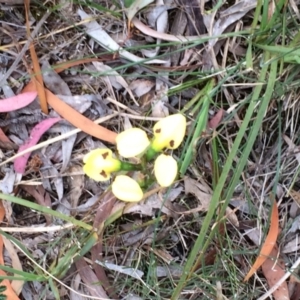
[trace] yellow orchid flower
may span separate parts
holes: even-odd
[[[84,156],[83,161],[85,164],[83,167],[83,171],[91,178],[96,181],[105,181],[110,179],[110,173],[121,170],[122,162],[112,157],[112,151],[109,149],[95,149],[90,152]]]
[[[163,154],[160,154],[156,159],[154,165],[154,174],[158,183],[163,187],[169,187],[174,181],[177,175],[178,170],[178,166],[176,161],[172,156]]]
[[[134,180],[128,176],[124,175],[117,175],[112,185],[112,193],[119,199],[126,202],[137,202],[143,199],[143,192],[138,183]]]
[[[155,124],[153,128],[154,139],[151,143],[151,147],[154,151],[159,152],[165,148],[172,149],[177,149],[180,145],[185,135],[186,129],[186,119],[183,115],[179,114],[175,114],[166,117],[162,119]]]
[[[83,171],[91,178],[96,181],[104,181],[109,180],[112,172],[122,171],[120,170],[126,171],[141,170],[141,165],[137,164],[132,164],[127,162],[123,162],[117,159],[113,158],[111,149],[95,149],[90,152],[84,156],[83,161],[85,164],[83,167]]]
[[[118,134],[116,138],[117,148],[120,155],[125,158],[131,158],[136,156],[142,153],[147,149],[150,144],[150,142],[147,136],[146,132],[141,129],[137,128],[130,128]]]

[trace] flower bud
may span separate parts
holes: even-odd
[[[175,159],[171,156],[170,155],[160,154],[156,159],[154,165],[154,174],[159,185],[163,187],[169,187],[175,180],[177,175],[178,169],[177,163]]]
[[[136,156],[144,152],[150,144],[150,142],[147,136],[146,132],[141,129],[137,128],[132,128],[127,130],[126,130],[117,135],[116,139],[117,147],[119,153],[122,157],[127,158],[131,158]]]
[[[117,175],[112,185],[112,193],[119,199],[126,202],[137,202],[143,199],[143,192],[138,183],[134,180],[128,176],[124,175]]]

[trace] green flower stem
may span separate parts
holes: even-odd
[[[157,154],[158,152],[156,151],[150,146],[147,151],[145,157],[146,155],[146,160],[149,161],[153,159]]]
[[[121,162],[120,170],[125,171],[137,171],[142,170],[142,165],[140,164],[134,164],[126,162],[121,161],[123,162]]]
[[[155,181],[156,183],[156,179],[152,176],[148,177],[147,177],[142,180],[138,180],[138,183],[142,189],[147,190]]]

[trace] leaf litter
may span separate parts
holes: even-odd
[[[214,165],[212,139],[218,137],[222,146],[218,159],[219,167],[223,167],[225,148],[230,152],[234,137],[244,117],[243,106],[253,83],[257,84],[255,61],[261,59],[259,55],[251,57],[248,43],[229,34],[251,25],[257,1],[241,1],[237,3],[203,2],[200,7],[193,1],[158,1],[125,1],[124,11],[111,4],[99,1],[93,6],[83,5],[79,8],[75,4],[64,1],[57,7],[56,16],[42,7],[43,20],[39,23],[36,4],[26,1],[26,10],[5,0],[0,3],[4,15],[0,35],[0,79],[1,83],[0,108],[1,191],[39,204],[40,210],[33,210],[23,205],[1,201],[2,228],[9,225],[18,228],[48,228],[65,224],[60,219],[42,211],[44,207],[84,221],[96,231],[97,239],[76,228],[58,230],[56,234],[29,231],[0,237],[1,253],[3,245],[10,254],[13,269],[36,272],[26,261],[33,257],[43,272],[53,274],[55,279],[32,280],[27,283],[3,280],[9,299],[33,299],[44,290],[46,299],[79,299],[115,299],[146,298],[139,290],[145,289],[152,298],[171,298],[171,293],[163,288],[163,282],[179,280],[205,216],[209,211],[214,191],[213,178],[217,173]],[[220,214],[223,199],[219,199],[220,206],[216,212],[217,222],[211,225],[213,229],[223,222],[226,234],[233,240],[235,249],[248,250],[253,244],[261,249],[251,259],[264,256],[264,262],[245,264],[245,258],[238,254],[229,255],[242,273],[237,278],[240,283],[252,265],[252,279],[262,289],[272,288],[286,273],[282,259],[287,255],[291,262],[295,260],[299,246],[299,209],[296,170],[299,165],[297,131],[298,110],[291,101],[297,94],[290,90],[283,102],[285,129],[281,158],[282,167],[280,181],[284,195],[278,196],[280,235],[272,238],[274,247],[265,252],[264,247],[268,242],[259,222],[273,230],[275,225],[268,217],[271,213],[267,196],[274,182],[271,174],[276,173],[275,157],[277,143],[274,125],[278,120],[275,112],[279,107],[270,107],[264,125],[248,159],[248,163],[224,215]],[[200,92],[208,76],[214,76],[225,83],[211,99],[211,116],[206,130],[193,147],[194,160],[184,178],[167,191],[154,187],[142,202],[130,205],[118,202],[107,190],[110,183],[98,184],[86,178],[82,171],[82,157],[89,151],[101,146],[99,139],[104,142],[104,146],[114,149],[116,134],[128,126],[151,128],[153,119],[184,110],[191,126],[197,116],[201,99],[190,99]],[[224,280],[221,286],[212,282],[197,282],[199,289],[185,290],[194,294],[196,298],[233,297],[229,289],[221,289],[226,285],[227,271],[225,267],[220,270]],[[219,255],[222,251],[222,238],[210,242],[211,250],[204,252],[205,268],[219,262]],[[240,78],[229,70],[240,60],[233,47],[241,49],[240,55],[252,69],[239,69]],[[275,299],[289,299],[286,279],[272,294]],[[155,274],[159,292],[149,283],[148,274]],[[247,294],[242,286],[234,293],[243,299]],[[296,283],[290,293],[294,298],[298,293]],[[298,14],[294,1],[291,1],[291,12]],[[139,283],[131,284],[130,276],[139,279]],[[0,264],[7,266],[7,262],[0,258]],[[24,55],[29,48],[31,57]],[[186,83],[186,91],[180,88]],[[195,70],[200,72],[193,78]],[[270,11],[276,12],[270,4]],[[245,230],[247,223],[251,230]]]

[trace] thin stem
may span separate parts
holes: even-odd
[[[134,164],[126,162],[121,162],[121,167],[120,169],[124,171],[138,171],[143,169],[141,164]]]

